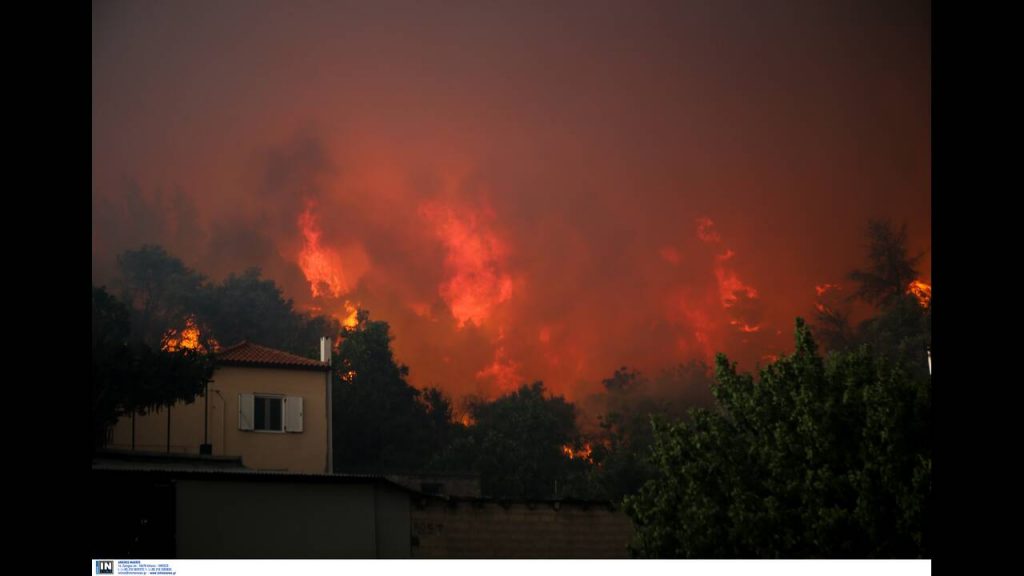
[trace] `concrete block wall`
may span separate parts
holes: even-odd
[[[481,500],[445,500],[437,498],[414,498],[410,510],[412,534],[412,557],[417,558],[525,558],[548,559],[573,558],[582,559],[629,558],[628,546],[635,532],[632,522],[621,510],[612,510],[607,504],[572,502],[504,502]]]

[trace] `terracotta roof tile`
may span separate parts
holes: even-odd
[[[225,365],[254,366],[322,370],[329,370],[329,364],[245,341],[239,343],[221,350],[217,355],[217,362]]]

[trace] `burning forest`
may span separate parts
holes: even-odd
[[[642,487],[661,473],[646,455],[668,440],[662,420],[704,426],[693,408],[717,414],[744,393],[741,374],[774,385],[778,365],[809,371],[808,355],[859,354],[862,348],[907,365],[917,379],[930,355],[931,287],[930,7],[921,4],[784,2],[781,7],[665,2],[584,4],[564,1],[542,12],[508,2],[486,11],[475,3],[400,3],[400,11],[362,2],[307,4],[234,2],[141,4],[113,0],[93,5],[92,276],[95,320],[155,354],[211,356],[243,340],[315,360],[320,337],[330,340],[337,438],[334,472],[407,468],[480,473],[485,493],[542,498],[572,494],[632,502],[643,518]],[[673,544],[646,542],[647,550],[684,556]],[[538,463],[528,477],[508,473],[525,459]],[[104,425],[129,412],[110,410]]]

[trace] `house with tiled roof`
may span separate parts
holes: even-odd
[[[216,368],[206,390],[191,403],[180,403],[148,413],[123,418],[114,426],[109,447],[118,450],[180,454],[197,454],[241,458],[243,466],[249,469],[299,473],[331,473],[330,370],[330,343],[326,339],[321,342],[321,360],[314,360],[246,341],[224,348],[216,354]]]

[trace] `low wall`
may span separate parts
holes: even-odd
[[[628,546],[634,534],[633,522],[620,510],[613,510],[608,504],[569,501],[555,502],[502,502],[490,500],[467,500],[414,497],[410,507],[413,558],[525,558],[548,559],[574,558],[581,559],[629,558]]]

